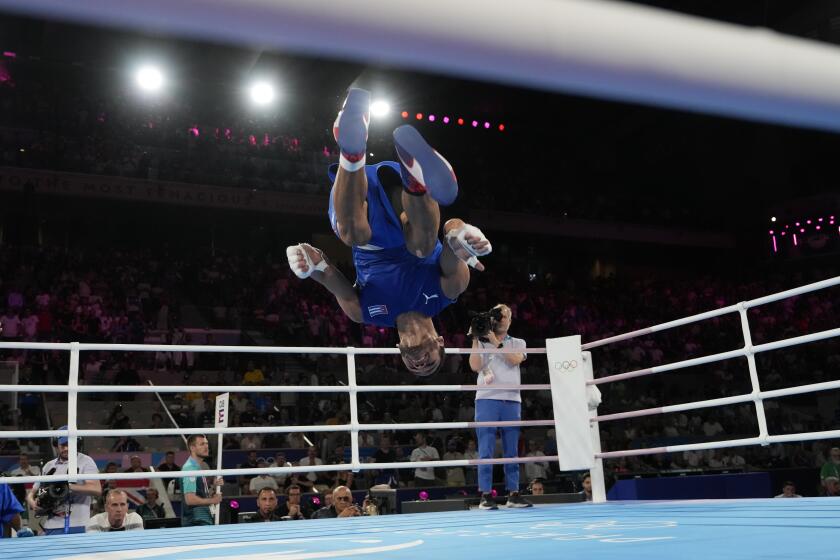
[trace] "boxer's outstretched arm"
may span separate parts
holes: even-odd
[[[323,271],[314,271],[311,278],[318,282],[334,295],[339,305],[348,317],[353,321],[358,323],[362,323],[362,314],[358,294],[351,283],[347,279],[339,269],[334,266],[330,265]]]
[[[301,278],[310,277],[322,285],[334,295],[339,305],[348,317],[355,322],[361,323],[363,318],[357,292],[341,271],[330,263],[322,251],[305,243],[286,248],[290,266],[297,276]]]

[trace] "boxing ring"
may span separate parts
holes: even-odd
[[[356,377],[355,356],[397,353],[395,348],[262,347],[53,343],[1,343],[0,347],[70,351],[69,385],[0,385],[0,391],[66,392],[68,396],[67,430],[0,431],[0,438],[69,436],[68,475],[0,478],[0,483],[79,480],[75,458],[78,437],[95,436],[316,432],[350,432],[351,462],[338,465],[224,469],[182,472],[104,473],[84,475],[84,479],[113,480],[330,471],[432,467],[473,467],[477,465],[556,460],[562,469],[566,454],[576,454],[581,430],[563,421],[565,409],[593,398],[584,388],[746,356],[753,390],[747,394],[598,416],[596,405],[583,408],[587,411],[588,462],[593,478],[593,503],[544,506],[523,510],[435,513],[162,530],[137,533],[61,536],[61,558],[181,558],[208,557],[329,558],[364,554],[383,557],[426,558],[432,553],[451,554],[453,545],[464,558],[503,557],[525,553],[545,556],[564,553],[591,558],[613,558],[617,554],[648,558],[697,557],[718,554],[726,558],[789,557],[807,552],[809,558],[836,558],[824,529],[840,529],[840,498],[657,502],[606,502],[602,462],[605,458],[833,438],[840,438],[840,430],[778,435],[768,433],[763,404],[765,399],[840,388],[840,380],[767,391],[761,391],[754,355],[840,336],[837,328],[753,346],[747,311],[754,307],[840,285],[840,276],[783,292],[577,346],[581,367],[575,377],[576,356],[556,353],[556,342],[578,338],[548,339],[546,349],[529,349],[530,354],[547,354],[551,384],[505,386],[522,390],[552,390],[555,418],[512,422],[451,422],[392,424],[359,424],[358,395],[366,393],[476,391],[476,385],[422,385],[396,386],[359,384]],[[177,392],[242,392],[241,386],[120,386],[79,384],[79,356],[82,351],[201,352],[342,354],[347,356],[347,386],[247,386],[247,392],[281,393],[285,392],[346,393],[350,400],[350,423],[343,425],[283,426],[163,429],[79,429],[76,422],[79,393]],[[385,463],[360,463],[357,434],[364,431],[444,429],[472,429],[478,426],[553,426],[557,432],[558,456]],[[752,438],[639,449],[601,451],[598,425],[613,420],[691,410],[753,401],[760,434]],[[653,367],[593,378],[589,350],[731,313],[737,313],[742,324],[743,348]],[[16,539],[0,542],[0,555],[11,558],[45,554],[40,540]],[[447,349],[448,354],[505,353],[513,350]],[[571,379],[580,391],[562,385]]]

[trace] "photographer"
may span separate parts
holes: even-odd
[[[101,484],[96,479],[74,483],[57,482],[51,483],[35,483],[27,496],[27,503],[35,512],[36,516],[43,517],[41,525],[46,535],[70,533],[83,533],[90,514],[91,498],[101,495]],[[57,439],[58,457],[45,464],[42,472],[47,475],[55,474],[59,475],[67,473],[68,463],[68,437],[62,436]],[[98,469],[92,458],[78,451],[77,456],[78,474],[98,474]],[[65,425],[59,430],[67,430]]]
[[[505,348],[526,349],[526,344],[523,339],[511,337],[508,333],[511,323],[511,309],[506,305],[498,304],[489,312],[479,314],[473,318],[469,333],[473,339],[472,348]],[[471,354],[469,360],[470,368],[478,374],[477,385],[491,387],[495,385],[521,385],[520,365],[528,356],[524,353],[505,354]],[[475,410],[475,422],[517,421],[521,419],[521,399],[519,390],[483,388],[476,391]],[[519,464],[506,464],[504,468],[506,487],[509,493],[507,507],[531,507],[531,503],[522,498],[519,493]],[[498,509],[491,495],[493,472],[493,465],[478,465],[479,490],[482,494],[479,509]],[[494,455],[497,428],[476,428],[480,459],[491,459]],[[518,442],[520,429],[516,427],[500,428],[502,437],[504,458],[517,457]]]

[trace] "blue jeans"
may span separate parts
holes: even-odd
[[[519,427],[509,428],[477,428],[479,458],[488,459],[494,457],[497,430],[501,430],[504,458],[516,457],[518,453]],[[475,421],[480,422],[503,421],[521,420],[521,402],[487,399],[480,399],[475,401]],[[507,491],[519,491],[519,463],[504,465],[505,483]],[[490,492],[492,488],[493,476],[493,465],[478,465],[478,471],[479,491],[484,492]]]

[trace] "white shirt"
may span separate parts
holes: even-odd
[[[85,527],[85,532],[105,532],[125,530],[125,531],[138,530],[144,530],[143,518],[135,512],[130,512],[125,516],[122,527],[125,529],[116,528],[112,528],[109,521],[107,512],[102,512],[90,518]]]
[[[249,486],[250,493],[255,495],[263,488],[269,487],[278,490],[279,488],[277,481],[269,475],[260,475],[251,479]]]
[[[301,458],[299,462],[299,466],[313,466],[322,465],[323,461],[317,457],[312,462],[307,455],[306,457]],[[313,472],[308,472],[305,476],[309,481],[314,482],[317,480],[317,473]]]
[[[440,458],[437,449],[428,445],[424,445],[426,446],[415,448],[410,455],[410,461],[413,462],[439,460]],[[419,478],[427,480],[435,480],[434,468],[428,467],[423,468],[415,468],[415,478]]]
[[[482,358],[482,368],[478,373],[476,384],[482,386],[487,385],[485,372],[492,372],[493,379],[490,385],[521,385],[520,365],[510,366],[501,354],[484,354]],[[521,402],[520,390],[504,390],[478,389],[476,393],[476,400],[482,399],[503,400]],[[506,335],[502,341],[505,348],[526,349],[526,342],[522,339],[516,338]]]
[[[90,505],[92,500],[91,496],[70,492],[70,527],[85,527],[90,517]],[[78,453],[77,458],[78,473],[83,474],[98,474],[98,469],[92,458],[82,453]],[[67,462],[58,459],[53,459],[45,464],[43,468],[44,475],[55,467],[54,475],[67,474]],[[43,529],[58,529],[64,527],[64,515],[54,515],[42,520]],[[33,486],[33,491],[37,491],[41,484],[36,482]],[[62,512],[66,511],[66,507],[61,507],[57,511]],[[84,483],[82,479],[77,483]]]
[[[10,474],[12,476],[37,476],[41,474],[40,466],[30,464],[25,471],[19,466],[11,471]]]
[[[284,474],[278,474],[273,476],[279,487],[284,487],[287,478],[292,475]],[[274,463],[273,466],[278,467],[292,467],[292,463],[286,462],[282,464]]]
[[[525,473],[525,480],[530,481],[538,478],[543,479],[548,478],[548,462],[529,463],[525,463],[524,467]],[[538,451],[529,452],[526,456],[533,457],[546,456],[543,452],[538,450]]]

